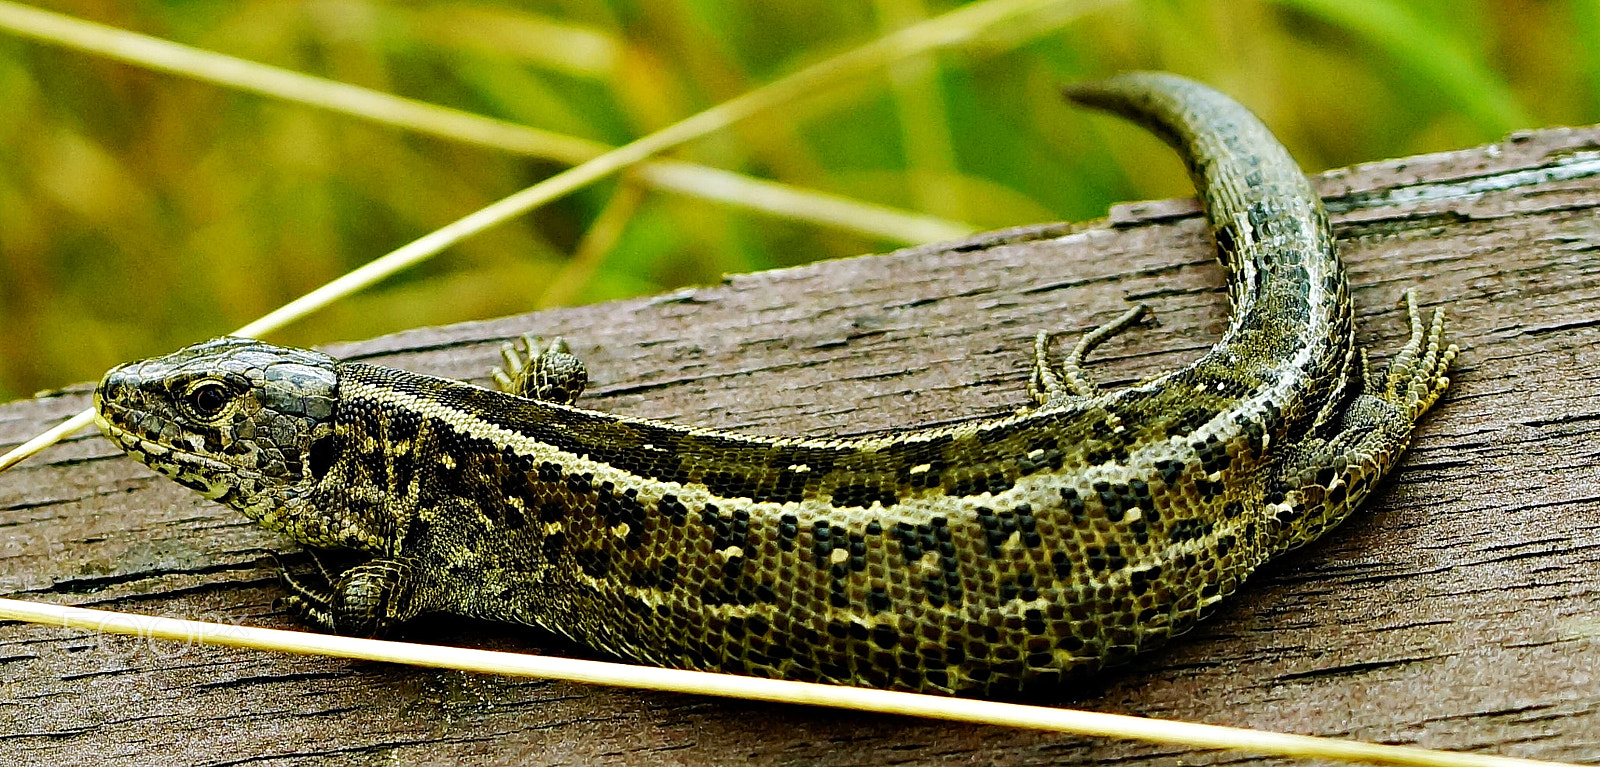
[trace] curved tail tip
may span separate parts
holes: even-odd
[[[1104,108],[1127,100],[1131,95],[1148,92],[1167,92],[1203,86],[1193,80],[1167,72],[1133,70],[1118,73],[1108,77],[1067,84],[1061,87],[1062,96],[1070,101],[1084,106]]]

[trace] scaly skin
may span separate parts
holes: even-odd
[[[290,579],[290,605],[322,627],[373,634],[423,612],[437,611],[535,625],[604,651],[657,664],[869,686],[981,695],[1044,686],[1121,661],[1184,630],[1267,559],[1308,542],[1346,517],[1399,458],[1418,419],[1445,389],[1454,347],[1441,349],[1442,314],[1426,330],[1412,303],[1412,339],[1381,376],[1355,373],[1348,286],[1319,200],[1287,153],[1248,111],[1214,91],[1170,75],[1135,73],[1068,90],[1071,99],[1138,119],[1183,152],[1198,186],[1229,278],[1233,317],[1219,344],[1188,367],[1134,387],[1102,394],[1081,371],[1082,355],[1137,314],[1085,339],[1062,367],[1049,361],[1046,336],[1036,342],[1031,408],[1016,415],[851,440],[754,437],[573,408],[584,369],[562,346],[508,353],[507,393],[240,339],[220,339],[110,371],[95,394],[101,428],[138,459],[306,545],[362,551],[371,559],[316,585]]]

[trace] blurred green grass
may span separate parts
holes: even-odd
[[[688,145],[673,157],[991,228],[1051,220],[1097,218],[1114,201],[1190,194],[1180,166],[1167,150],[1133,129],[1067,109],[1054,94],[1057,84],[1132,68],[1167,69],[1214,84],[1256,109],[1309,170],[1494,141],[1512,128],[1600,122],[1600,1],[1129,0],[1006,51],[939,53]],[[558,165],[410,134],[0,34],[0,400],[95,377],[113,364],[225,332],[378,255],[557,171]],[[598,141],[620,144],[913,21],[961,4],[932,0],[593,0],[415,2],[234,0],[57,0],[37,6],[219,52]],[[273,339],[299,345],[360,338],[409,327],[529,311],[549,300],[591,302],[717,281],[723,275],[893,248],[894,244],[650,190],[617,198],[618,182],[588,188],[293,326]],[[627,219],[616,242],[576,268],[571,256],[614,197]]]

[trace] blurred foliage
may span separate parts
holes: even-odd
[[[1011,49],[945,53],[912,62],[679,150],[679,158],[987,227],[1100,216],[1113,201],[1191,193],[1171,153],[1134,129],[1065,108],[1054,94],[1057,84],[1132,68],[1166,69],[1207,81],[1249,104],[1275,129],[1308,170],[1488,142],[1515,128],[1600,120],[1600,0],[1128,0]],[[559,166],[415,135],[0,34],[0,399],[98,376],[107,366],[227,331],[393,248],[559,170]],[[48,0],[42,7],[178,42],[607,143],[623,143],[816,61],[957,4],[944,0],[474,0],[391,2],[368,0]],[[890,248],[891,244],[613,182],[590,188],[470,242],[284,332],[273,340],[302,344],[359,338],[408,327],[528,311],[550,300],[597,301],[716,281],[722,275]],[[615,219],[616,240],[573,261],[603,210]]]

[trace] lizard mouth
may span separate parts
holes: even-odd
[[[217,499],[226,493],[231,485],[224,478],[248,473],[238,467],[210,457],[144,436],[119,424],[107,414],[113,408],[103,405],[96,408],[95,422],[102,432],[128,454],[140,462],[181,484],[199,492],[208,498]]]

